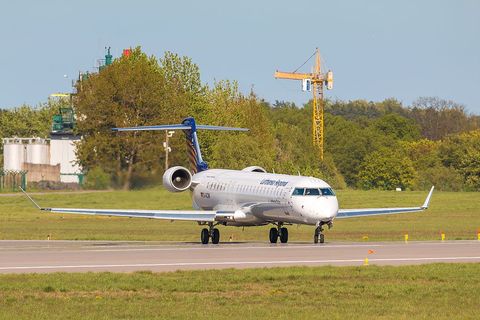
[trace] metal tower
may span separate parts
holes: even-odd
[[[318,147],[321,160],[323,160],[324,152],[324,109],[323,100],[324,86],[330,91],[333,87],[333,72],[329,70],[327,73],[322,73],[319,49],[317,48],[314,54],[315,56],[315,64],[312,73],[306,73],[286,72],[276,71],[274,75],[275,78],[281,79],[302,80],[302,87],[303,91],[311,91],[313,95],[312,129],[313,144]],[[312,55],[307,61],[314,56]]]

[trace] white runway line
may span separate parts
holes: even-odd
[[[0,270],[26,270],[30,269],[34,270],[43,269],[76,269],[85,268],[89,269],[104,268],[118,268],[141,267],[177,267],[200,266],[214,266],[237,265],[265,265],[288,264],[308,264],[315,263],[319,264],[364,262],[364,259],[332,259],[330,260],[291,260],[269,261],[241,261],[207,262],[166,263],[140,264],[115,264],[93,265],[54,265],[32,266],[22,266],[0,267]],[[448,261],[463,260],[480,261],[480,256],[476,256],[474,257],[433,257],[411,258],[391,258],[369,259],[369,263],[382,262],[398,262],[403,261],[407,262],[436,261]]]

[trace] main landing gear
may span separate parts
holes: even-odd
[[[325,239],[323,232],[324,230],[323,225],[326,224],[327,224],[328,228],[329,229],[333,227],[333,225],[332,221],[330,221],[326,223],[324,222],[319,222],[317,223],[314,235],[314,243],[324,243]]]
[[[277,223],[277,228],[273,227],[270,230],[269,235],[269,239],[271,243],[277,243],[279,237],[281,243],[287,243],[288,241],[288,229],[284,227],[283,228],[283,223]]]
[[[220,239],[220,233],[213,223],[209,223],[209,227],[208,229],[206,228],[202,229],[201,234],[201,240],[202,244],[208,244],[210,238],[211,238],[212,244],[218,244]]]

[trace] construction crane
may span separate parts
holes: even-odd
[[[323,160],[324,154],[324,111],[323,98],[324,86],[330,91],[333,87],[333,73],[330,69],[327,73],[322,73],[319,49],[317,48],[314,54],[301,66],[294,72],[288,72],[276,71],[274,75],[275,78],[279,79],[302,80],[302,87],[303,91],[312,91],[313,95],[312,129],[313,145],[318,147],[321,160]],[[296,71],[312,58],[315,54],[315,64],[312,73],[296,73]]]

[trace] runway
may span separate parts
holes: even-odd
[[[327,243],[320,245],[308,243],[272,244],[262,243],[228,243],[217,245],[205,245],[189,243],[90,241],[27,241],[5,240],[0,242],[0,273],[27,273],[108,271],[113,272],[131,272],[141,270],[150,270],[155,272],[198,269],[243,268],[295,266],[303,265],[310,266],[330,265],[341,266],[362,266],[367,258],[370,265],[394,265],[417,264],[440,262],[480,262],[480,241],[393,242]]]

